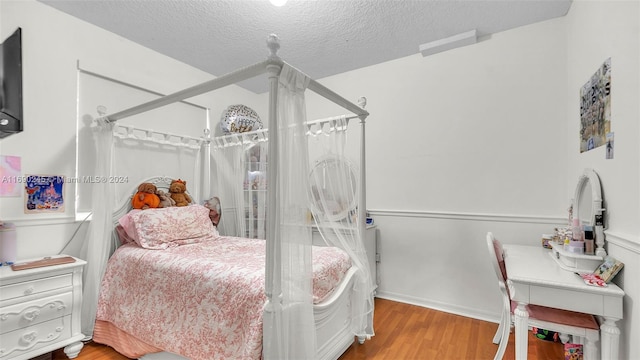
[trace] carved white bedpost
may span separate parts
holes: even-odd
[[[366,226],[366,159],[366,145],[365,141],[366,129],[366,116],[359,116],[361,127],[361,134],[360,136],[361,140],[360,149],[360,175],[359,173],[360,181],[360,191],[358,203],[358,226],[361,240],[364,246]],[[358,97],[358,105],[364,109],[366,105],[367,101],[365,97]],[[374,279],[371,279],[373,286]]]
[[[268,47],[270,51],[270,55],[268,56],[268,60],[271,60],[280,63],[281,61],[280,57],[277,54],[278,49],[279,51],[280,46],[279,37],[275,34],[270,34],[267,39],[267,47]]]
[[[282,311],[281,276],[281,244],[279,238],[279,229],[280,209],[278,193],[278,178],[277,174],[278,164],[278,77],[281,70],[281,61],[277,55],[280,44],[276,35],[272,34],[267,38],[267,44],[270,50],[269,60],[271,60],[267,66],[267,71],[269,82],[269,102],[268,125],[269,137],[268,144],[267,181],[267,203],[269,207],[266,226],[266,248],[265,293],[267,300],[264,310],[263,323],[263,357],[267,360],[277,358],[283,347],[282,340],[276,331],[276,314]]]
[[[360,139],[361,137],[360,152],[360,175],[359,173],[360,190],[358,204],[358,211],[357,215],[358,219],[358,229],[360,240],[362,243],[363,248],[366,248],[365,242],[366,236],[366,214],[367,210],[366,205],[366,145],[365,141],[366,129],[366,115],[359,116],[361,127],[361,132]],[[364,109],[366,105],[366,97],[358,97],[358,105]],[[371,288],[366,290],[368,291],[374,288],[375,279],[373,279],[373,274],[370,273],[370,284]],[[358,342],[363,345],[366,339],[368,338],[364,336],[358,336]]]
[[[107,113],[107,108],[105,106],[101,105],[97,106],[96,110],[99,116],[100,117],[104,117]]]
[[[202,152],[203,152],[201,156],[202,160],[201,168],[202,172],[200,179],[202,182],[202,187],[201,191],[199,195],[201,201],[210,199],[212,195],[211,192],[211,173],[210,175],[211,167],[211,158],[210,154],[211,136],[211,132],[208,127],[203,130],[202,145]],[[207,108],[207,124],[208,122],[209,114],[209,110]]]

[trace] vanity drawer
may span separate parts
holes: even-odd
[[[71,338],[71,315],[54,319],[35,325],[5,333],[0,336],[0,360],[13,358],[33,351],[44,347],[51,344],[60,342],[65,340]]]
[[[65,287],[70,287],[73,285],[71,273],[67,274],[39,279],[7,285],[0,287],[0,301],[2,301],[15,298],[39,293]]]
[[[72,292],[64,293],[6,307],[0,308],[0,333],[4,335],[5,333],[37,324],[46,321],[71,314],[73,307],[73,296]]]

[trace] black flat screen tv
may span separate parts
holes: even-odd
[[[0,81],[1,85],[0,92],[0,139],[19,132],[23,131],[23,120],[22,81],[22,61],[21,38],[21,28],[18,28],[15,32],[3,41],[0,45]]]

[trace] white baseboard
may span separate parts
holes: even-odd
[[[390,300],[418,306],[462,316],[498,324],[500,320],[500,313],[492,313],[478,309],[458,306],[449,303],[445,303],[409,296],[400,294],[378,291],[376,297],[388,300]]]

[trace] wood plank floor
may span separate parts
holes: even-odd
[[[338,360],[385,359],[412,359],[421,360],[470,359],[474,360],[493,359],[498,346],[491,343],[497,328],[497,324],[450,314],[412,305],[376,298],[374,324],[376,335],[370,340],[361,345],[355,342]],[[530,334],[529,339],[528,358],[532,360],[563,359],[563,344],[539,340]],[[93,343],[87,343],[76,360],[124,360],[128,359],[106,346]],[[512,332],[504,359],[514,359],[514,337]],[[53,352],[53,360],[63,360],[68,358],[61,349]]]

